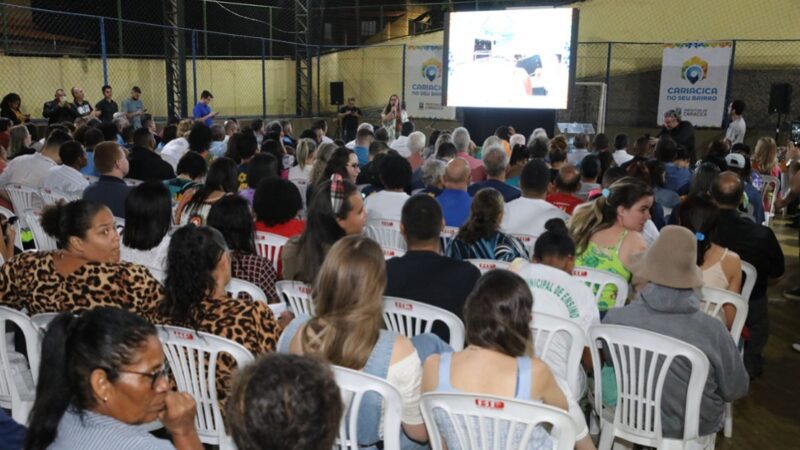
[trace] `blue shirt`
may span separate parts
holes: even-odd
[[[138,111],[143,111],[144,109],[143,103],[140,99],[138,100],[134,100],[130,97],[123,101],[123,102],[121,111],[130,114],[135,113]],[[130,121],[132,126],[136,129],[141,128],[141,116],[133,116]]]
[[[86,153],[87,165],[80,170],[81,174],[99,177],[101,175],[97,171],[93,159],[93,149],[87,148]]]
[[[480,190],[484,188],[494,188],[502,194],[505,202],[508,202],[518,198],[521,196],[521,191],[518,189],[502,181],[489,179],[485,181],[473,183],[473,184],[469,186],[468,191],[469,195],[474,196]]]
[[[26,431],[25,427],[17,423],[0,408],[0,450],[18,450],[23,448]]]
[[[210,106],[202,102],[198,102],[195,106],[193,110],[193,117],[196,121],[202,117],[206,116],[212,112]],[[213,118],[209,117],[210,118],[205,119],[204,123],[210,127],[213,123]]]
[[[467,192],[459,190],[448,189],[444,189],[437,199],[442,209],[443,215],[447,226],[460,227],[465,223],[469,216],[472,198]]]
[[[132,188],[126,184],[123,179],[112,176],[102,175],[97,182],[91,184],[84,190],[83,195],[84,200],[97,202],[106,205],[112,212],[115,217],[125,218],[125,202],[128,194]]]
[[[665,188],[673,191],[679,194],[684,194],[688,193],[688,188],[691,181],[691,173],[688,169],[679,167],[672,163],[665,163],[665,169],[666,177]]]
[[[359,165],[363,167],[369,163],[369,153],[367,147],[355,146],[353,149],[357,156]]]

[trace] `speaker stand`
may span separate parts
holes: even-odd
[[[778,112],[778,116],[777,121],[775,138],[775,142],[779,142],[779,137],[781,121],[781,114],[782,113]]]

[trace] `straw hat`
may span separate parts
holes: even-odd
[[[703,287],[702,273],[697,264],[697,247],[696,236],[689,229],[679,226],[671,225],[663,228],[658,238],[650,248],[643,252],[633,256],[629,269],[636,276],[656,284],[678,289],[687,289]]]

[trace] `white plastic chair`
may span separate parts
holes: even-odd
[[[384,297],[383,317],[386,328],[409,338],[424,333],[431,332],[434,322],[439,321],[445,324],[449,331],[449,344],[456,352],[464,349],[465,335],[465,328],[463,322],[454,314],[441,308],[419,302],[396,297]]]
[[[254,284],[245,280],[236,278],[232,278],[226,287],[226,291],[230,294],[233,299],[238,298],[239,294],[244,293],[248,294],[253,301],[259,301],[267,303],[267,296],[261,288]]]
[[[259,231],[255,233],[255,242],[257,254],[271,261],[273,267],[277,274],[281,255],[282,249],[288,240],[286,237],[271,233]]]
[[[365,228],[365,235],[376,241],[382,246],[404,250],[406,249],[406,243],[400,231],[400,221],[396,220],[379,218],[370,218]]]
[[[311,297],[311,287],[305,283],[292,281],[278,281],[275,286],[278,294],[288,306],[291,311],[296,315],[302,315],[314,316],[314,306]]]
[[[13,225],[15,232],[15,246],[20,249],[23,249],[22,236],[22,232],[20,220],[18,219]],[[0,214],[7,219],[17,216],[12,211],[4,207],[0,206]]]
[[[538,238],[538,236],[531,235],[527,234],[512,234],[511,235],[519,240],[525,247],[529,254],[533,255],[533,251],[535,242]]]
[[[380,378],[347,368],[336,366],[331,366],[341,393],[346,407],[340,424],[338,438],[335,448],[354,450],[359,450],[357,420],[364,395],[368,392],[375,392],[383,398],[383,449],[388,450],[400,450],[401,415],[402,399],[397,389],[388,382]]]
[[[761,175],[762,183],[760,191],[762,204],[768,199],[769,201],[769,208],[764,211],[765,215],[765,219],[762,225],[769,226],[772,218],[775,214],[775,202],[779,192],[780,186],[780,180],[775,177],[767,175]]]
[[[454,239],[458,232],[460,228],[451,226],[445,226],[440,234],[440,239],[442,250],[444,250],[452,239]]]
[[[384,255],[384,258],[388,260],[394,257],[400,257],[406,254],[405,249],[391,247],[382,245],[381,247]]]
[[[39,192],[40,198],[42,199],[43,205],[54,205],[62,200],[66,203],[76,200],[80,199],[82,197],[79,195],[73,194],[61,191],[54,189],[46,189],[42,188]]]
[[[614,368],[617,391],[617,403],[612,414],[602,403],[602,377],[595,377],[595,407],[602,422],[602,430],[598,450],[611,450],[614,439],[618,437],[630,442],[660,449],[682,449],[690,442],[700,442],[699,429],[700,405],[709,370],[709,362],[705,354],[695,346],[679,340],[653,332],[632,327],[613,325],[593,325],[589,330],[594,373],[598,374],[602,371],[600,355],[596,343],[603,342]],[[685,407],[683,440],[663,438],[661,408],[664,384],[671,365],[677,357],[683,357],[691,364]],[[661,364],[651,364],[658,360]]]
[[[35,245],[37,250],[42,251],[57,250],[57,241],[45,232],[40,222],[41,216],[41,211],[28,210],[23,213],[24,220],[31,231],[33,235]]]
[[[28,210],[42,210],[42,200],[39,194],[39,190],[33,187],[17,184],[10,184],[5,187],[14,209],[18,213]]]
[[[749,301],[751,295],[755,284],[757,280],[757,271],[753,265],[743,260],[741,262],[742,267],[742,271],[745,276],[744,281],[742,287],[741,296],[745,301]]]
[[[583,281],[592,291],[595,295],[597,301],[600,301],[603,291],[609,285],[616,287],[616,298],[615,307],[624,307],[629,294],[629,284],[625,279],[618,275],[608,272],[586,267],[575,267],[572,273],[573,277]]]
[[[484,274],[489,271],[496,269],[507,269],[510,267],[510,263],[505,261],[494,260],[488,259],[467,259],[467,262],[471,263],[480,270],[481,274]]]
[[[463,393],[445,393],[431,392],[422,395],[421,402],[422,415],[428,432],[432,450],[443,450],[443,441],[436,418],[439,417],[454,425],[458,448],[474,450],[522,450],[530,448],[528,441],[536,426],[541,425],[552,425],[551,436],[554,441],[554,450],[570,450],[574,448],[577,431],[573,421],[566,412],[543,404],[490,395]],[[505,429],[509,430],[503,442],[499,430]],[[520,441],[514,447],[513,440],[515,435],[520,435]],[[455,442],[447,442],[450,448],[454,447]]]
[[[533,335],[534,348],[536,356],[548,363],[551,368],[565,367],[565,378],[574,396],[580,396],[585,389],[581,382],[581,360],[584,348],[588,343],[586,335],[579,325],[570,320],[543,313],[534,313],[530,325]]]
[[[749,309],[748,302],[741,296],[732,292],[712,287],[704,286],[702,289],[702,298],[700,304],[700,309],[712,316],[720,319],[724,321],[724,314],[723,307],[726,305],[732,305],[736,310],[733,322],[730,331],[731,336],[735,343],[739,343]],[[732,437],[733,422],[732,407],[732,403],[726,403],[726,415],[723,433],[726,438]]]
[[[30,316],[31,321],[43,336],[49,326],[49,324],[61,313],[53,312],[47,313],[41,313]]]
[[[216,385],[217,360],[220,353],[226,353],[234,358],[239,369],[254,361],[253,355],[243,346],[233,341],[207,333],[169,325],[162,325],[157,328],[165,356],[169,363],[178,389],[191,395],[196,403],[196,428],[201,442],[212,445],[218,445],[221,450],[235,450],[232,440],[226,433],[218,400]]]
[[[41,353],[41,336],[37,328],[26,314],[8,307],[0,306],[0,337],[4,338],[0,344],[0,407],[10,409],[12,418],[20,424],[26,424],[35,398],[35,386],[38,379]],[[6,326],[7,321],[13,322],[21,330],[25,340],[28,362],[32,376],[33,385],[28,387],[28,392],[21,391],[15,380],[11,367],[9,349],[14,347],[7,342],[9,331]]]

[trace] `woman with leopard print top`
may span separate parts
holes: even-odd
[[[256,356],[274,351],[281,330],[270,308],[264,302],[231,298],[224,288],[231,279],[231,260],[224,237],[215,228],[186,225],[173,234],[168,251],[165,283],[165,298],[158,309],[156,323],[175,325],[213,334],[239,343]],[[235,367],[235,361],[227,355],[222,354],[219,359],[217,370],[217,388],[222,407],[230,391],[231,373]]]
[[[41,217],[41,224],[45,231],[56,239],[59,251],[27,252],[16,255],[0,267],[0,305],[27,310],[29,314],[49,312],[81,312],[100,306],[119,307],[149,319],[153,316],[156,306],[163,296],[163,289],[144,266],[120,261],[120,237],[117,231],[114,217],[109,209],[102,204],[78,200],[45,208]]]

